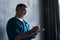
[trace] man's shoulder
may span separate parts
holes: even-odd
[[[15,17],[13,17],[9,19],[7,23],[8,24],[18,24],[21,23],[19,24],[23,23],[18,19]]]
[[[15,19],[17,18],[13,17],[9,19],[8,22],[13,22],[17,20]]]
[[[9,19],[7,23],[7,27],[10,27],[10,29],[13,25],[13,28],[16,24],[16,19],[17,18],[13,17]]]

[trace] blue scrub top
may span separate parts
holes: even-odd
[[[7,33],[9,40],[14,40],[15,36],[16,36],[24,32],[28,32],[30,28],[29,24],[24,20],[23,21],[23,22],[18,19],[15,17],[14,17],[10,19],[7,24],[7,28],[5,29],[7,29]],[[24,40],[31,40],[32,38],[32,36],[28,37],[23,39]]]

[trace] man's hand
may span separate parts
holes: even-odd
[[[39,27],[37,26],[35,26],[32,30],[31,28],[31,33],[34,35],[39,31]]]

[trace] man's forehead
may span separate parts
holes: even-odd
[[[22,9],[26,9],[27,10],[29,8],[23,7],[22,8]]]

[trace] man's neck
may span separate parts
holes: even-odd
[[[23,19],[22,18],[22,17],[16,15],[15,17]]]
[[[23,22],[23,19],[19,17],[15,17],[18,19]]]

